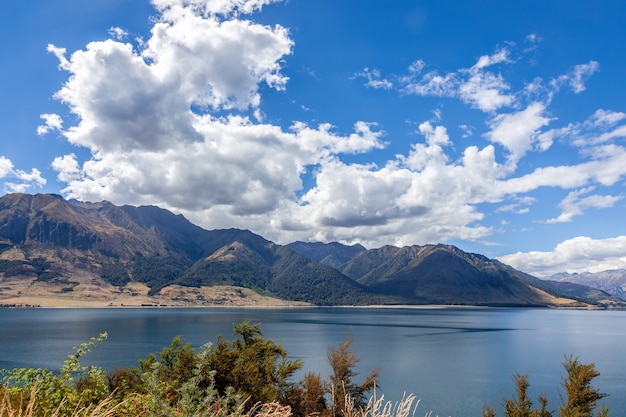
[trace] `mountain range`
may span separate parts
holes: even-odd
[[[234,229],[206,230],[193,224],[182,216],[154,206],[118,206],[106,201],[94,203],[73,201],[54,194],[8,194],[0,198],[0,305],[45,305],[53,299],[62,304],[99,303],[103,305],[233,305],[236,298],[241,305],[253,303],[305,305],[397,305],[441,304],[449,305],[582,307],[592,305],[617,305],[619,301],[608,293],[578,285],[565,291],[558,281],[543,281],[482,255],[467,253],[454,246],[441,244],[403,247],[386,246],[369,250],[360,245],[349,246],[338,243],[295,242],[287,245],[278,245],[247,230]]]
[[[626,301],[626,269],[618,269],[616,270],[607,270],[594,273],[590,272],[576,273],[569,273],[563,272],[546,277],[543,279],[559,282],[564,282],[582,285],[599,289],[623,300]]]

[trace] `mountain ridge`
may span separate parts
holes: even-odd
[[[564,272],[544,277],[542,279],[558,283],[567,282],[574,284],[582,285],[604,291],[614,296],[626,301],[626,269],[617,269],[613,270],[609,270],[592,273],[593,272],[571,273]]]
[[[194,305],[208,305],[200,289],[215,288],[244,288],[264,297],[271,297],[278,303],[325,305],[430,304],[552,306],[584,307],[595,300],[569,300],[552,287],[540,288],[522,273],[478,254],[469,254],[452,245],[430,245],[399,248],[390,246],[369,250],[359,245],[348,246],[337,243],[297,242],[287,245],[279,245],[247,230],[231,229],[206,230],[177,215],[156,206],[118,206],[106,201],[94,203],[64,200],[62,196],[47,194],[8,194],[0,198],[0,303],[6,304],[36,290],[45,295],[69,300],[90,297],[111,300],[128,293],[145,295],[148,304],[158,299],[160,304],[176,301],[162,297],[173,292],[195,294],[195,303],[186,295],[178,296]]]

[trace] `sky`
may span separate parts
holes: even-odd
[[[109,201],[118,205],[159,205],[207,229],[244,228],[280,244],[301,241],[360,243],[368,248],[445,243],[488,256],[540,277],[559,272],[579,272],[626,268],[626,3],[620,0],[587,1],[415,0],[110,0],[98,2],[79,0],[22,0],[0,5],[0,185],[3,193],[54,193],[84,201]]]

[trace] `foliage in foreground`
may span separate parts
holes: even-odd
[[[118,369],[108,373],[98,367],[81,365],[80,358],[107,338],[106,332],[76,348],[58,372],[42,369],[24,369],[4,370],[0,392],[2,400],[1,416],[81,416],[85,415],[136,416],[204,416],[225,417],[230,416],[273,415],[279,412],[300,417],[314,414],[328,417],[338,415],[345,410],[347,395],[355,399],[354,407],[362,406],[367,393],[376,384],[377,370],[369,375],[364,383],[358,384],[354,380],[358,373],[353,369],[359,361],[351,347],[352,339],[348,338],[337,349],[331,348],[328,355],[333,362],[334,375],[327,381],[318,374],[307,373],[300,382],[292,382],[291,378],[302,366],[301,360],[289,360],[285,348],[264,337],[259,324],[244,323],[234,325],[235,340],[227,341],[218,336],[215,346],[208,344],[195,351],[190,344],[183,344],[180,337],[174,338],[171,345],[139,362],[139,367]],[[100,414],[92,414],[96,409]]]
[[[234,326],[235,341],[226,341],[219,337],[215,345],[208,344],[196,350],[176,336],[169,347],[140,361],[138,367],[119,369],[108,373],[98,367],[81,365],[80,358],[107,338],[106,332],[76,348],[58,372],[42,369],[25,369],[3,370],[0,388],[0,417],[119,417],[124,416],[173,417],[408,417],[415,414],[413,394],[394,404],[384,403],[383,398],[366,397],[377,384],[378,370],[373,371],[358,384],[355,368],[360,360],[352,348],[353,340],[349,337],[337,346],[329,348],[327,356],[333,372],[325,379],[317,373],[306,373],[300,382],[292,382],[291,378],[302,366],[301,360],[289,360],[282,346],[264,338],[259,325],[245,322]],[[598,374],[593,363],[583,364],[570,356],[564,364],[568,376],[563,381],[564,392],[558,417],[592,417],[598,401],[605,396],[590,385]],[[504,417],[550,417],[554,414],[547,409],[547,398],[539,397],[540,408],[534,408],[527,394],[529,384],[527,375],[515,375],[516,396],[504,403]],[[482,417],[496,417],[496,410],[486,406]],[[595,415],[599,417],[608,417],[608,411],[603,407]]]
[[[600,374],[593,363],[583,364],[576,358],[569,356],[563,364],[568,376],[561,382],[565,392],[565,398],[561,393],[561,405],[558,410],[558,417],[594,417],[593,412],[599,400],[607,396],[591,386],[591,381]],[[513,378],[516,386],[516,396],[504,401],[504,417],[550,417],[554,414],[548,410],[548,400],[544,395],[538,398],[540,408],[533,408],[533,403],[527,393],[529,385],[528,375],[515,374]],[[496,417],[496,411],[486,405],[482,417]],[[596,417],[609,417],[608,409],[603,406],[595,413]]]

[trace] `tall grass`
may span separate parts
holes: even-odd
[[[365,408],[359,408],[355,407],[354,400],[348,396],[346,398],[346,409],[341,417],[414,417],[420,401],[412,394],[404,395],[401,400],[394,402],[384,400],[384,395],[377,397],[374,391],[374,395],[370,397]],[[429,417],[431,413],[425,415]]]
[[[47,417],[113,417],[122,416],[117,412],[125,403],[116,401],[112,395],[97,403],[83,408],[74,410],[69,416],[62,412],[63,401],[59,406],[52,414],[42,413],[36,401],[37,397],[37,387],[33,386],[26,397],[22,394],[18,395],[17,398],[12,398],[9,390],[5,387],[1,387],[2,397],[0,400],[0,417],[34,417],[44,415]]]
[[[27,396],[21,395],[16,398],[12,398],[7,388],[0,388],[2,396],[0,400],[0,417],[127,417],[134,416],[150,417],[154,416],[169,417],[193,417],[198,416],[221,417],[292,417],[291,407],[276,403],[258,404],[245,413],[242,406],[233,411],[226,411],[219,403],[214,404],[207,410],[197,410],[191,414],[185,413],[180,410],[161,410],[137,409],[133,411],[128,407],[130,400],[118,401],[113,394],[98,403],[74,411],[69,414],[63,411],[62,403],[51,415],[41,411],[38,407],[36,400],[37,387],[33,387]],[[384,395],[379,398],[371,397],[364,409],[355,409],[353,400],[348,396],[346,400],[347,410],[343,410],[342,416],[336,417],[413,417],[419,401],[415,402],[415,395],[408,395],[396,403],[384,402]]]

